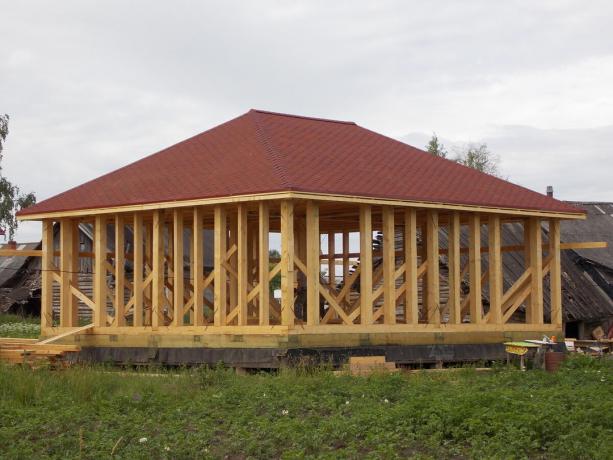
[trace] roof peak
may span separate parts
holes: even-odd
[[[293,118],[310,120],[324,122],[344,124],[351,125],[356,125],[356,123],[352,121],[348,121],[338,120],[316,117],[312,117],[285,113],[255,109],[251,108],[249,112],[259,113],[269,115],[287,117]]]

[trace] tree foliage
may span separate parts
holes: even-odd
[[[489,149],[486,143],[477,144],[471,143],[463,147],[458,153],[455,161],[459,163],[482,172],[499,177],[500,176],[499,163],[499,157],[493,154]]]
[[[458,163],[488,174],[501,177],[499,166],[499,157],[493,154],[489,149],[486,143],[477,144],[475,143],[470,143],[461,147],[453,149],[455,156],[452,160]],[[434,132],[426,148],[427,152],[435,156],[443,158],[447,158],[448,152],[444,145],[440,141]]]
[[[8,230],[9,241],[13,239],[18,223],[15,215],[18,210],[33,205],[36,201],[34,193],[22,193],[17,185],[15,185],[2,174],[2,170],[0,165],[0,227]],[[0,115],[0,163],[3,157],[2,154],[4,143],[9,132],[8,126],[9,120],[9,115]]]
[[[435,156],[443,158],[447,158],[447,151],[444,146],[439,140],[438,136],[434,132],[433,135],[426,147],[426,151]]]

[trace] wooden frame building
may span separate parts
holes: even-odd
[[[67,334],[63,341],[79,343],[93,355],[136,361],[139,353],[163,362],[226,362],[255,367],[276,366],[283,355],[340,350],[373,353],[377,346],[407,362],[445,355],[464,356],[461,347],[487,346],[496,351],[502,341],[562,334],[562,303],[560,292],[560,220],[585,218],[581,210],[554,199],[426,153],[351,123],[294,116],[253,110],[237,118],[151,156],[21,211],[20,220],[42,220],[42,335]],[[502,260],[508,252],[523,254],[524,272],[505,290],[502,284]],[[501,234],[508,223],[524,225],[524,243],[518,246],[501,246]],[[88,257],[93,268],[93,296],[86,296],[79,287],[79,262]],[[94,251],[84,252],[76,237],[79,223],[90,223],[94,230]],[[94,326],[84,326],[78,315],[80,304],[90,307]],[[543,290],[550,289],[551,313],[543,315]],[[55,285],[61,308],[55,317],[51,308]],[[281,295],[276,299],[270,285],[279,278]],[[59,245],[53,245],[53,225],[60,226]],[[280,241],[280,257],[271,256],[270,248]],[[468,235],[469,245],[462,246],[460,235]]]

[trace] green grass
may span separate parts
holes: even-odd
[[[12,314],[4,314],[0,314],[0,337],[36,338],[38,338],[40,334],[40,318],[16,315]]]
[[[224,368],[174,371],[155,376],[136,372],[119,373],[109,368],[73,368],[66,371],[32,370],[0,366],[0,443],[3,458],[110,458],[180,458],[448,458],[497,458],[613,459],[613,362],[586,358],[572,360],[557,374],[499,369],[484,374],[467,368],[457,372],[378,375],[367,377],[336,376],[325,370],[292,369],[270,374],[239,376]]]

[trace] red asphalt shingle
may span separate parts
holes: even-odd
[[[152,155],[43,201],[20,212],[22,216],[52,212],[110,207],[271,192],[294,191],[505,208],[576,213],[583,212],[570,205],[495,177],[477,171],[448,160],[435,157],[418,149],[351,123],[252,110],[245,114]]]

